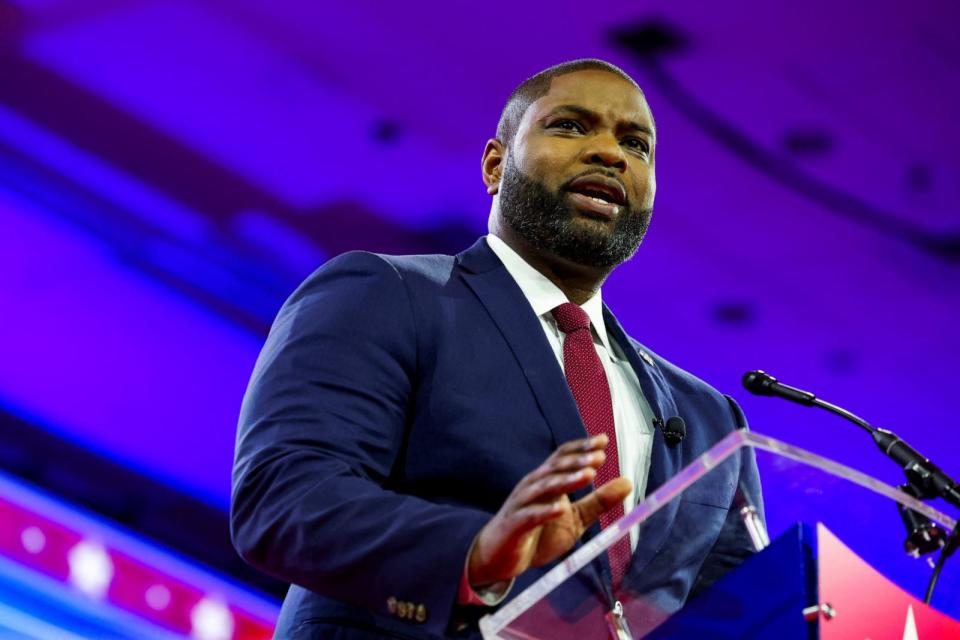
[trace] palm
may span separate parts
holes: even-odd
[[[515,542],[508,540],[502,540],[502,550],[492,555],[499,555],[504,561],[500,569],[503,575],[518,575],[531,567],[537,567],[546,564],[567,552],[582,534],[584,528],[577,509],[572,505],[567,497],[563,496],[560,500],[564,503],[562,512],[554,519],[527,531]]]
[[[566,504],[560,516],[543,524],[540,528],[539,540],[528,566],[538,567],[548,563],[566,553],[582,535],[585,529],[578,509],[571,505],[569,500],[564,496]]]
[[[630,483],[622,478],[611,481],[572,504],[567,494],[590,485],[604,459],[603,449],[607,442],[606,435],[586,440],[575,441],[562,445],[540,466],[521,480],[498,512],[481,531],[471,549],[468,573],[473,585],[482,585],[509,579],[519,575],[532,566],[537,567],[551,562],[570,550],[588,526],[597,520],[600,514],[623,500],[630,491]]]

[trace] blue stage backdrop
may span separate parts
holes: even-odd
[[[799,445],[899,485],[901,472],[855,427],[809,409],[750,396],[739,386],[742,372],[759,367],[897,432],[955,476],[960,476],[957,394],[960,351],[960,42],[953,33],[960,12],[947,0],[871,3],[870,8],[824,0],[788,4],[757,1],[718,4],[657,0],[641,3],[459,3],[135,0],[131,2],[0,0],[0,413],[39,440],[87,451],[92,475],[104,460],[217,517],[227,510],[236,420],[242,394],[272,317],[299,281],[333,255],[359,248],[393,253],[458,252],[485,231],[489,200],[480,179],[479,158],[509,92],[520,80],[553,63],[579,57],[602,57],[631,72],[647,93],[658,128],[658,193],[651,231],[636,257],[608,281],[602,294],[634,337],[741,401],[754,430]],[[58,481],[56,472],[33,473],[10,429],[0,430],[0,465],[53,491],[72,485],[79,502],[117,514],[103,485]]]

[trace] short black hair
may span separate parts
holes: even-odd
[[[552,80],[559,76],[585,70],[601,70],[618,76],[630,83],[643,95],[643,91],[634,79],[620,68],[603,60],[592,58],[586,58],[561,63],[550,67],[525,80],[511,93],[504,106],[497,125],[496,136],[505,146],[510,146],[525,112],[531,104],[548,93]]]

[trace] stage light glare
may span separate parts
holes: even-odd
[[[198,640],[230,640],[234,631],[234,621],[231,613],[224,603],[210,598],[204,598],[191,610],[192,637]]]
[[[101,598],[106,595],[113,577],[114,569],[112,561],[103,546],[98,543],[88,540],[83,540],[73,547],[68,553],[68,562],[70,570],[69,581],[82,592],[94,598]]]
[[[165,609],[169,606],[171,599],[171,594],[168,588],[159,584],[154,584],[145,591],[145,599],[148,605],[154,610],[161,611]]]
[[[30,526],[23,529],[20,536],[21,542],[25,550],[32,554],[39,554],[46,547],[46,537],[42,530],[35,526]]]

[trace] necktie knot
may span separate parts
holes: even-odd
[[[555,308],[551,312],[557,322],[558,326],[563,333],[570,333],[582,329],[589,329],[590,325],[590,319],[586,312],[579,306],[573,303],[568,302],[560,305]]]

